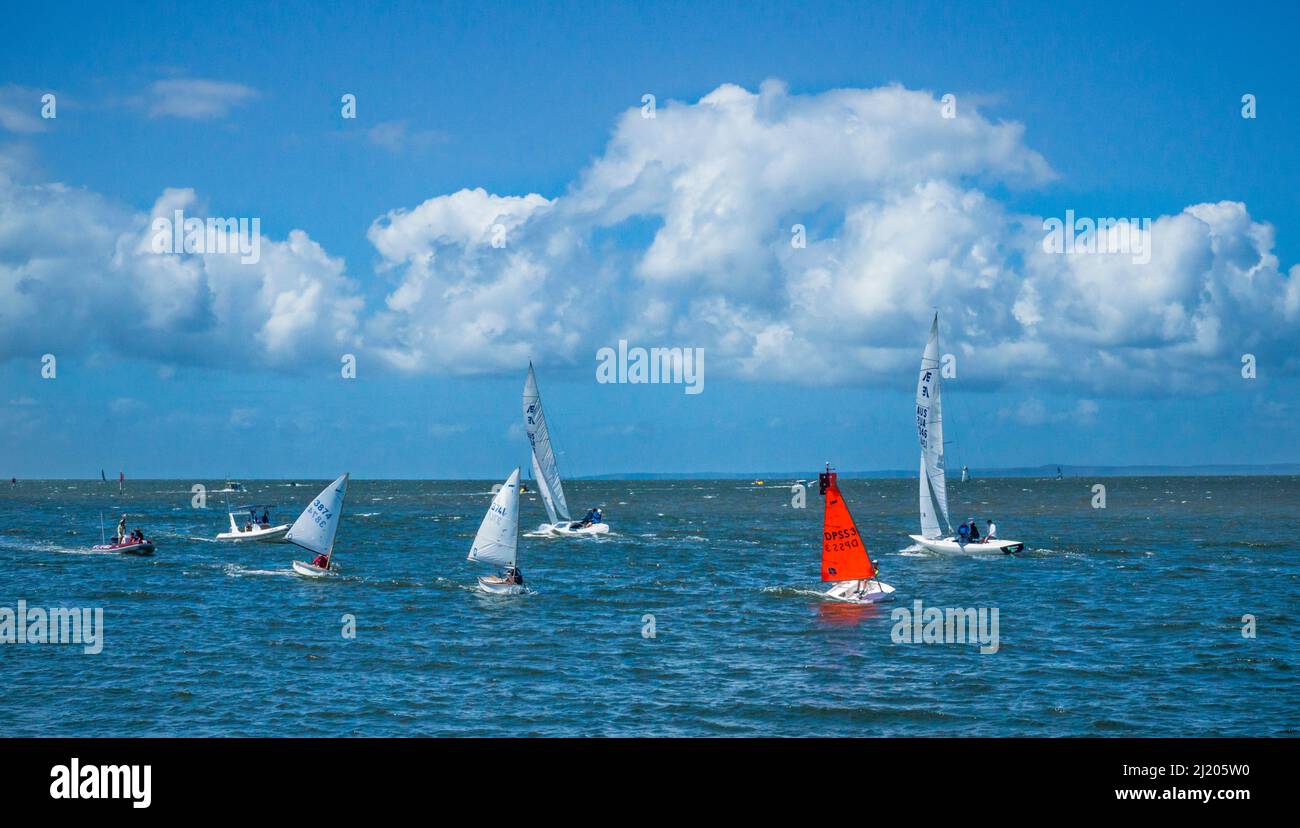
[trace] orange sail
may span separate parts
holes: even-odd
[[[838,488],[836,473],[828,471],[820,476],[823,490],[825,507],[822,558],[822,581],[843,581],[875,578],[877,572]]]

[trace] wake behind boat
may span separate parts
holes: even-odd
[[[833,599],[853,603],[872,603],[888,597],[894,592],[894,587],[879,581],[877,568],[871,558],[838,488],[837,475],[828,464],[825,471],[819,475],[819,487],[824,500],[822,563],[822,581],[835,583],[824,595]]]
[[[294,560],[292,565],[294,572],[307,577],[322,577],[336,574],[331,565],[333,547],[340,519],[349,474],[345,473],[323,490],[302,513],[285,535],[285,540],[317,555],[310,563]]]
[[[565,496],[533,368],[530,362],[523,394],[523,412],[526,430],[530,441],[532,466],[535,480],[550,522],[540,527],[540,531],[560,536],[584,536],[608,534],[610,530],[599,508],[590,509],[581,521],[575,521],[571,517]]]
[[[916,422],[920,443],[919,502],[921,534],[908,536],[925,549],[942,554],[987,554],[1020,552],[1024,547],[1024,543],[996,539],[970,543],[963,532],[954,533],[949,517],[946,488],[938,338],[936,313],[933,320],[928,341],[921,362],[915,404]],[[941,516],[951,534],[944,538],[939,521]]]
[[[523,577],[517,565],[519,502],[518,490],[520,470],[516,468],[495,495],[477,533],[466,560],[486,563],[502,567],[503,571],[497,576],[478,576],[478,587],[481,591],[495,595],[516,595],[524,592]]]

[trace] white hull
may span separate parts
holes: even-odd
[[[608,534],[611,530],[607,523],[592,524],[579,528],[571,528],[577,525],[580,521],[561,521],[543,528],[554,535],[567,536],[576,536],[587,535],[591,536]]]
[[[334,570],[317,567],[309,563],[296,560],[292,562],[292,566],[295,572],[306,577],[327,577],[335,574]]]
[[[290,528],[289,524],[265,528],[255,527],[248,531],[223,532],[216,536],[216,541],[243,542],[286,542],[285,537]]]
[[[485,593],[496,595],[516,595],[521,594],[525,591],[523,585],[510,582],[494,577],[478,577],[478,588]]]
[[[889,598],[895,590],[892,586],[873,579],[838,582],[824,595],[836,600],[854,603],[871,603]]]
[[[927,550],[941,554],[957,555],[962,554],[976,555],[1009,554],[1022,551],[1025,547],[1022,542],[1010,540],[1000,540],[962,544],[952,537],[940,539],[913,535],[908,536]]]
[[[91,550],[93,552],[126,554],[140,556],[149,556],[153,555],[155,551],[155,547],[152,542],[147,541],[140,543],[134,543],[118,545],[108,544],[93,546]]]

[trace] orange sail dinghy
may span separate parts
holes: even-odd
[[[895,591],[893,587],[878,580],[878,571],[869,554],[838,488],[837,475],[828,464],[825,472],[819,474],[819,488],[824,500],[824,512],[822,562],[822,581],[836,583],[825,595],[838,600],[859,603],[870,603],[887,597]]]

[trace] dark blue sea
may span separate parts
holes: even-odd
[[[914,550],[905,534],[917,531],[915,480],[843,479],[842,490],[895,598],[864,608],[819,597],[821,506],[813,481],[805,509],[792,508],[791,481],[570,481],[569,501],[577,507],[601,504],[615,534],[601,539],[521,538],[520,559],[531,592],[512,598],[486,597],[472,588],[481,568],[464,559],[490,498],[489,482],[351,481],[336,546],[340,577],[314,582],[291,574],[294,546],[213,543],[227,524],[221,498],[272,504],[289,523],[327,481],[244,481],[248,495],[209,494],[207,510],[191,506],[191,481],[92,481],[19,481],[0,490],[0,607],[99,607],[105,623],[101,653],[71,645],[0,643],[0,736],[1295,736],[1300,729],[1300,479],[1293,477],[1171,477],[1091,479],[990,479],[950,485],[954,516],[997,519],[1001,536],[1028,544],[1020,555],[941,558]],[[999,647],[987,654],[974,642],[899,643],[892,611],[922,607],[998,609]],[[123,511],[159,543],[152,559],[87,554]],[[524,500],[521,533],[546,518],[532,494]],[[1094,483],[1106,486],[1106,509],[1092,508]],[[355,619],[355,637],[345,637],[345,615]]]

